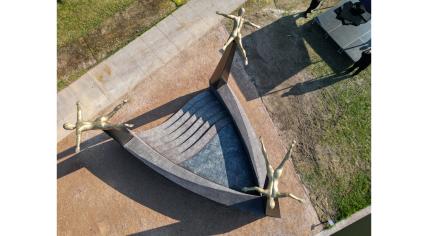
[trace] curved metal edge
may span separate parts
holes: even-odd
[[[237,127],[248,152],[252,163],[259,187],[263,188],[265,184],[267,171],[265,161],[262,154],[261,150],[261,146],[259,141],[256,135],[244,110],[237,99],[233,92],[227,84],[223,84],[222,86],[215,91],[217,95],[223,103],[231,115]]]
[[[119,143],[123,146],[131,140],[134,136],[128,129],[123,127],[124,128],[120,128],[109,130],[103,130],[103,131]]]
[[[245,211],[251,212],[257,215],[265,215],[265,202],[262,197],[239,192],[234,190],[212,182],[193,173],[180,166],[175,164],[157,152],[137,136],[134,136],[129,142],[124,145],[124,148],[155,171],[177,184],[193,192],[218,203]]]

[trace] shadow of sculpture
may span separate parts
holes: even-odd
[[[229,208],[204,198],[176,185],[148,167],[129,153],[113,140],[110,140],[91,147],[62,162],[57,165],[57,177],[58,179],[71,173],[81,168],[85,168],[111,187],[135,201],[160,213],[180,221],[177,223],[139,233],[138,235],[159,234],[180,234],[180,232],[186,232],[186,234],[217,234],[224,233],[241,226],[247,224],[260,218],[260,217]]]
[[[326,33],[317,23],[312,20],[306,23],[300,27],[301,31],[301,35],[303,38],[314,51],[315,53],[319,55],[324,62],[331,68],[334,73],[339,73],[349,66],[353,63],[351,59],[344,53],[339,53],[340,47],[329,37],[325,37]]]
[[[325,33],[317,24],[312,21],[306,23],[300,27],[296,24],[299,14],[285,16],[258,30],[248,35],[243,38],[243,44],[247,51],[249,62],[248,66],[243,66],[242,57],[237,50],[231,71],[246,99],[251,100],[269,93],[285,81],[313,63],[311,60],[305,41],[311,47],[332,70],[335,73],[340,73],[353,62],[344,54],[338,54],[339,47],[329,38],[324,38]],[[252,82],[256,88],[257,92],[253,92],[241,81],[248,80]]]
[[[104,182],[116,190],[133,200],[155,211],[179,221],[180,222],[137,233],[134,235],[171,234],[175,235],[184,233],[194,235],[218,234],[225,233],[261,218],[261,217],[230,208],[204,198],[175,184],[145,165],[116,142],[110,139],[97,143],[91,139],[87,141],[91,146],[57,164],[57,178],[59,179],[84,167]],[[181,97],[133,119],[127,122],[136,124],[137,127],[176,111],[199,91]],[[93,137],[99,141],[101,137]]]
[[[285,16],[248,35],[243,38],[243,44],[247,52],[249,60],[249,65],[242,68],[254,84],[260,96],[270,91],[278,85],[303,69],[311,62],[302,38],[300,35],[300,30],[296,23],[296,16]],[[239,77],[242,73],[236,67],[231,69],[234,77]],[[254,97],[246,97],[248,101],[254,99]]]

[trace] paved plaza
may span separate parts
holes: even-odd
[[[85,134],[82,145],[82,150],[78,155],[73,154],[74,134],[65,135],[58,143],[58,231],[60,235],[77,234],[121,235],[126,234],[156,235],[171,234],[247,234],[259,235],[267,233],[273,235],[313,235],[321,230],[320,226],[312,227],[319,223],[316,213],[309,200],[303,186],[295,172],[291,161],[287,162],[280,184],[280,188],[304,197],[306,203],[302,204],[289,198],[280,199],[282,218],[258,217],[222,206],[188,191],[167,180],[143,164],[126,151],[118,144],[98,130]],[[182,51],[162,67],[140,82],[131,90],[105,108],[105,111],[110,109],[123,98],[127,98],[130,102],[113,118],[113,122],[125,122],[135,124],[137,130],[144,130],[157,126],[175,112],[198,92],[208,87],[208,80],[221,56],[219,49],[228,35],[224,27],[218,25],[211,28],[210,32]],[[260,98],[247,100],[240,90],[245,90],[247,94],[258,94],[252,84],[244,78],[230,77],[229,83],[244,108],[257,135],[264,139],[272,165],[277,166],[285,153],[285,144],[279,139],[274,126]],[[233,71],[242,71],[244,66],[241,57],[236,53],[233,64]]]

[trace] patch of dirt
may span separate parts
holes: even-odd
[[[124,12],[119,12],[112,17],[103,22],[101,26],[75,41],[58,48],[57,53],[57,68],[58,90],[63,88],[79,77],[85,72],[108,56],[112,54],[143,33],[176,9],[176,4],[169,0],[139,0],[132,4]]]

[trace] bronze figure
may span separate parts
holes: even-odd
[[[76,153],[80,151],[80,147],[81,137],[82,132],[90,130],[95,130],[99,129],[104,130],[109,130],[117,128],[127,127],[129,128],[133,127],[133,124],[113,124],[108,121],[116,114],[116,112],[123,107],[123,105],[127,103],[127,100],[123,100],[121,104],[117,105],[111,112],[105,115],[101,116],[97,118],[93,121],[84,121],[82,118],[82,112],[81,107],[79,102],[76,103],[77,109],[77,120],[75,124],[70,123],[68,122],[64,123],[63,128],[67,130],[71,130],[76,129],[76,147],[75,151]]]
[[[267,203],[272,210],[275,206],[275,198],[290,197],[299,201],[303,203],[303,199],[297,197],[291,193],[284,192],[280,192],[278,188],[279,179],[282,174],[285,163],[290,157],[292,152],[292,148],[294,147],[296,142],[293,139],[293,143],[290,146],[287,153],[282,161],[278,167],[274,170],[272,166],[269,163],[267,156],[266,150],[262,139],[260,139],[262,150],[266,165],[267,171],[268,180],[269,180],[267,188],[263,189],[259,187],[245,187],[241,190],[245,192],[252,191],[256,191],[263,195],[267,197]]]
[[[248,59],[246,55],[246,52],[242,44],[242,37],[241,30],[244,24],[246,24],[250,25],[259,29],[261,27],[243,18],[244,12],[245,14],[245,9],[241,7],[238,13],[238,16],[227,14],[221,13],[217,11],[216,14],[220,15],[233,20],[234,24],[233,29],[228,39],[224,45],[222,49],[225,50],[228,45],[234,40],[237,44],[245,60],[245,65],[248,65]]]

